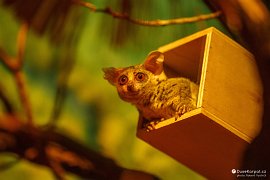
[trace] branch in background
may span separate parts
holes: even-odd
[[[18,36],[17,39],[17,59],[19,68],[21,69],[23,65],[23,57],[25,52],[25,48],[27,36],[28,28],[29,28],[27,23],[24,22],[21,26],[19,30]]]
[[[2,101],[2,102],[4,106],[3,106],[7,114],[11,114],[14,113],[15,110],[14,109],[9,99],[5,93],[3,91],[4,89],[2,85],[0,83],[0,101]]]
[[[45,35],[45,34],[49,35],[51,42],[55,43],[59,42],[68,35],[62,32],[67,28],[66,23],[67,19],[72,13],[74,9],[72,5],[71,0],[44,0],[40,1],[34,0],[0,0],[0,4],[7,7],[12,10],[14,15],[22,22],[27,22],[29,26],[33,31],[39,35]]]
[[[18,64],[14,58],[10,57],[1,46],[0,48],[0,62],[1,60],[3,64],[8,70],[13,71],[18,69]]]
[[[14,75],[16,84],[20,99],[22,106],[23,107],[26,118],[28,124],[32,124],[33,126],[33,122],[32,111],[28,94],[26,89],[26,85],[24,73],[21,71],[16,71]]]
[[[33,124],[32,119],[32,115],[30,103],[27,93],[26,89],[26,85],[25,81],[24,74],[22,71],[23,61],[23,57],[25,50],[25,46],[28,29],[28,25],[25,23],[23,23],[20,28],[17,39],[17,53],[16,57],[12,57],[8,55],[5,51],[5,50],[0,47],[0,59],[7,69],[13,74],[19,94],[21,103],[23,107],[24,111],[27,121],[27,123],[32,124]]]
[[[140,171],[129,170],[119,166],[112,160],[103,156],[72,139],[53,130],[44,129],[38,128],[24,124],[15,117],[9,117],[1,118],[0,125],[0,133],[6,137],[1,141],[0,152],[6,152],[15,154],[19,157],[27,160],[33,163],[49,167],[52,169],[56,177],[60,179],[64,179],[64,176],[67,172],[75,174],[83,178],[105,180],[109,179],[116,180],[120,179],[124,180],[135,179],[141,179],[150,180],[159,179],[154,176]]]
[[[16,83],[18,89],[21,102],[24,109],[27,120],[27,124],[28,123],[31,125],[33,125],[32,115],[30,102],[29,99],[26,88],[25,77],[24,79],[24,74],[22,71],[23,61],[23,57],[25,50],[25,46],[27,37],[28,29],[28,25],[27,23],[23,23],[20,28],[17,39],[17,57],[16,57],[18,65],[18,70],[14,72],[14,75]]]
[[[93,12],[98,12],[107,14],[115,18],[125,20],[132,23],[145,26],[164,26],[176,24],[180,24],[191,23],[195,22],[202,21],[219,17],[221,15],[221,11],[219,11],[212,13],[208,14],[204,14],[192,17],[188,17],[172,19],[162,20],[148,20],[136,19],[132,18],[127,14],[114,11],[110,8],[96,8],[96,6],[88,2],[86,2],[79,0],[72,0],[74,3],[87,8]]]
[[[72,44],[68,43],[66,43],[66,47],[67,46],[63,52],[64,56],[61,62],[62,62],[60,66],[61,66],[59,77],[57,85],[56,94],[54,101],[53,109],[47,125],[48,128],[55,128],[57,124],[57,120],[58,121],[61,114],[67,93],[67,83],[74,64],[75,59],[74,55],[73,48]]]
[[[81,12],[79,11],[74,11],[73,13],[65,22],[66,29],[62,31],[68,35],[64,37],[60,43],[61,47],[59,51],[60,51],[61,57],[59,57],[59,66],[56,91],[52,112],[49,119],[47,126],[49,128],[55,128],[60,117],[62,112],[65,101],[65,99],[68,93],[68,81],[76,60],[75,54],[76,48],[77,43],[81,33],[82,27],[81,29],[84,20],[81,16]]]

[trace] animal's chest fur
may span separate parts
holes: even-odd
[[[142,93],[142,94],[136,105],[139,111],[143,117],[149,120],[164,118],[166,119],[169,118],[174,117],[178,110],[184,105],[193,106],[190,82],[188,79],[182,78],[174,78],[159,82],[157,85],[148,86],[145,90],[146,92]]]

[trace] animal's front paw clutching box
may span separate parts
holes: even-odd
[[[210,28],[159,48],[158,51],[164,54],[164,72],[168,78],[179,77],[186,77],[198,84],[198,93],[196,103],[196,107],[180,116],[176,121],[174,117],[153,124],[152,131],[146,132],[144,128],[145,121],[142,115],[139,119],[137,131],[137,136],[148,143],[167,154],[206,177],[210,179],[231,179],[235,178],[230,170],[239,168],[243,152],[246,147],[257,134],[260,128],[260,122],[262,111],[262,88],[255,61],[251,53],[229,38],[214,28]]]

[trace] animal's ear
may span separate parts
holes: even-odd
[[[163,68],[164,56],[161,52],[157,51],[154,51],[150,53],[146,59],[143,65],[145,69],[151,72],[156,75],[158,75],[162,73],[163,72]]]
[[[116,85],[117,81],[117,78],[122,70],[122,69],[110,67],[108,68],[104,68],[102,69],[104,73],[104,79],[108,80],[109,83],[113,85]]]

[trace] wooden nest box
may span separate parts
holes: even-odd
[[[184,114],[178,121],[173,118],[162,121],[155,126],[155,130],[149,132],[145,131],[142,127],[143,120],[140,118],[138,123],[137,136],[151,145],[169,155],[178,161],[204,176],[210,179],[233,179],[237,177],[230,170],[240,168],[242,156],[246,147],[258,133],[260,129],[260,123],[262,112],[262,87],[255,61],[252,54],[215,28],[209,28],[192,35],[161,47],[158,50],[164,53],[165,59],[165,71],[168,77],[182,76],[187,77],[199,84],[199,91],[197,105],[197,109]]]

